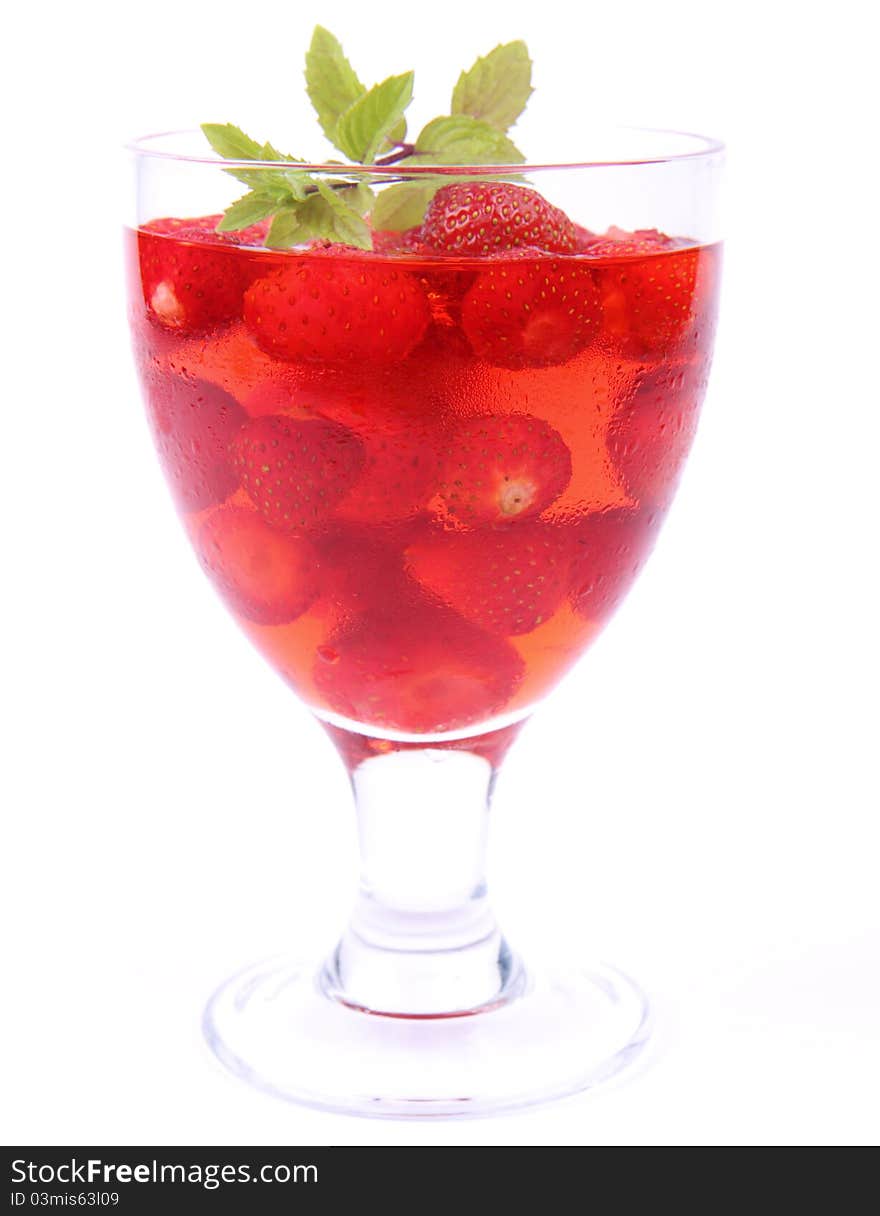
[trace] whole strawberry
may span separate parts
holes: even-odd
[[[490,365],[513,369],[559,365],[567,362],[592,344],[599,332],[602,310],[599,292],[591,269],[579,260],[557,260],[545,257],[524,259],[492,267],[480,273],[462,303],[462,326],[475,353]]]
[[[509,183],[455,183],[439,189],[427,209],[420,236],[423,245],[433,251],[484,256],[520,248],[531,248],[554,253],[567,253],[575,250],[576,238],[575,227],[565,214],[532,189]]]
[[[222,237],[213,230],[220,216],[210,216],[193,220],[163,219],[144,225],[137,234],[141,285],[149,319],[165,329],[187,334],[203,331],[240,315],[244,285],[240,259],[223,245],[241,245],[243,233]]]
[[[630,495],[648,503],[666,504],[671,500],[694,436],[708,372],[705,360],[697,363],[663,364],[639,378],[635,390],[618,408],[612,420],[606,442],[608,452]]]
[[[268,229],[268,222],[264,221],[236,231],[217,231],[222,218],[220,214],[187,218],[167,217],[148,222],[142,226],[142,231],[174,236],[184,239],[220,246],[248,246],[263,247]]]
[[[222,597],[233,611],[246,619],[262,625],[277,625],[291,622],[304,613],[314,600],[319,590],[317,557],[309,542],[304,538],[283,534],[268,526],[255,511],[237,506],[225,506],[212,513],[195,534],[194,542],[201,565]]]
[[[655,229],[629,231],[612,226],[603,234],[592,233],[585,229],[580,229],[578,249],[592,257],[638,257],[666,251],[679,247],[678,241]]]
[[[368,725],[420,734],[455,730],[486,720],[503,709],[522,679],[525,664],[512,645],[471,625],[456,614],[426,600],[414,604],[408,613],[369,612],[335,632],[317,650],[313,674],[314,683],[330,709]]]
[[[321,564],[322,597],[332,610],[346,619],[368,610],[382,611],[390,602],[396,606],[413,595],[412,583],[404,569],[404,548],[412,533],[412,524],[405,523],[399,527],[377,527],[334,518],[308,535]]]
[[[360,475],[364,460],[363,446],[357,436],[343,426],[325,419],[296,420],[283,415],[269,415],[251,420],[237,435],[231,446],[232,463],[244,489],[266,521],[277,528],[293,532],[307,531],[325,518],[350,491]]]
[[[238,486],[238,476],[230,460],[228,450],[230,444],[248,418],[237,399],[210,382],[172,373],[157,374],[149,365],[145,370],[147,414],[165,474],[178,505],[184,511],[200,510],[227,498]]]
[[[636,359],[669,352],[680,346],[693,330],[703,297],[713,295],[704,283],[698,282],[698,273],[709,264],[696,247],[682,248],[680,242],[652,229],[629,234],[613,229],[614,235],[597,239],[585,249],[586,256],[613,260],[596,269],[603,306],[605,330],[627,355]]]
[[[575,612],[599,625],[607,621],[624,597],[651,552],[661,520],[660,514],[650,510],[611,509],[589,514],[574,527],[572,535],[573,553],[570,570],[570,603]]]
[[[572,468],[570,451],[556,430],[543,420],[526,414],[487,415],[470,418],[452,428],[443,442],[439,474],[439,492],[450,515],[471,526],[510,523],[536,515],[548,507],[564,492],[571,478]]]
[[[470,622],[498,636],[526,635],[553,616],[569,591],[570,571],[574,550],[569,527],[532,520],[517,527],[475,532],[447,533],[441,529],[433,530],[410,544],[406,551],[407,567],[412,576]]]
[[[351,363],[392,363],[404,359],[423,336],[431,316],[428,303],[417,277],[394,266],[355,255],[349,249],[347,258],[328,251],[326,256],[290,259],[292,264],[272,270],[249,287],[244,298],[244,320],[262,350],[280,359],[328,364]]]
[[[409,426],[403,424],[365,427],[359,434],[364,450],[363,471],[356,485],[340,504],[338,512],[340,518],[377,525],[409,518],[418,513],[433,495],[438,478],[435,455],[436,431],[429,422],[420,420],[418,424]]]

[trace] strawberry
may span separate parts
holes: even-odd
[[[574,223],[575,237],[575,251],[582,252],[592,245],[598,239],[596,234],[582,225]]]
[[[680,248],[678,242],[655,231],[647,231],[616,239],[604,238],[586,248],[586,256],[620,259],[597,269],[605,319],[605,329],[629,356],[637,358],[667,352],[682,342],[693,326],[700,265],[700,251],[697,247]]]
[[[462,303],[462,325],[475,353],[491,365],[513,369],[561,365],[588,347],[598,334],[601,315],[601,302],[591,269],[582,262],[540,258],[504,262],[481,272]]]
[[[431,250],[446,253],[463,253],[481,256],[526,247],[557,253],[572,252],[575,247],[575,229],[568,217],[532,189],[509,183],[473,183],[461,182],[442,187],[429,204],[421,229],[421,241]]]
[[[180,236],[185,239],[220,245],[253,246],[264,247],[265,237],[269,228],[269,221],[265,220],[241,230],[218,232],[217,227],[223,217],[218,214],[189,218],[167,217],[151,221],[143,225],[141,229],[154,233],[173,236]]]
[[[400,421],[393,425],[366,426],[360,433],[364,448],[364,467],[357,484],[341,503],[338,512],[340,518],[379,525],[390,521],[406,519],[418,513],[433,495],[437,487],[436,436],[430,419],[420,419],[412,426]]]
[[[597,623],[604,623],[612,614],[625,595],[652,549],[660,519],[656,513],[626,509],[611,509],[587,515],[573,530],[572,539],[574,553],[569,581],[571,606],[578,614]]]
[[[494,634],[504,636],[527,634],[551,617],[564,599],[569,587],[569,575],[573,551],[568,527],[532,521],[511,528],[460,533],[436,530],[411,543],[406,552],[407,568],[413,577],[469,621]]]
[[[167,329],[187,333],[199,332],[229,320],[240,314],[244,284],[240,259],[223,245],[238,245],[240,233],[228,240],[213,230],[220,217],[212,216],[193,220],[166,219],[154,221],[142,227],[137,234],[141,287],[149,318],[155,323]]]
[[[437,455],[443,433],[444,379],[434,375],[432,383],[422,383],[422,363],[414,377],[376,376],[352,384],[347,394],[344,385],[331,387],[325,378],[322,394],[305,395],[317,412],[350,428],[363,443],[365,465],[356,485],[340,504],[337,515],[344,520],[382,525],[411,518],[423,510],[437,491],[439,480]]]
[[[440,494],[449,513],[469,525],[490,523],[495,524],[517,521],[540,513],[562,494],[570,481],[572,468],[570,451],[556,430],[539,418],[524,414],[477,416],[466,420],[451,430],[444,441],[440,470]]]
[[[275,366],[275,374],[253,386],[242,398],[242,404],[251,418],[282,414],[300,418],[309,416],[311,412],[302,398],[299,385],[292,370]]]
[[[432,318],[441,327],[458,325],[461,299],[474,280],[476,271],[461,269],[454,265],[438,263],[437,251],[423,242],[421,226],[401,231],[374,230],[372,234],[373,252],[378,255],[396,257],[408,255],[419,256],[421,260],[416,269],[427,298]]]
[[[231,609],[240,616],[261,625],[277,625],[294,621],[306,611],[318,593],[318,562],[313,548],[306,539],[281,533],[267,526],[255,511],[237,506],[224,506],[211,514],[196,533],[195,546],[201,564],[218,591]]]
[[[291,401],[315,414],[319,414],[353,430],[364,430],[373,426],[400,423],[415,417],[420,410],[432,408],[421,400],[421,388],[414,388],[414,384],[420,381],[420,365],[412,364],[412,375],[401,376],[397,367],[364,363],[348,365],[286,364],[275,362],[276,374],[272,379],[277,380],[279,371],[287,374],[286,378],[292,389]]]
[[[143,370],[148,417],[163,467],[176,501],[183,511],[194,511],[224,501],[238,485],[238,477],[228,458],[228,446],[248,417],[235,397],[209,382],[171,373],[158,372],[146,364]]]
[[[416,734],[445,732],[483,723],[502,710],[522,678],[524,666],[520,655],[506,642],[477,629],[453,613],[424,601],[397,612],[370,611],[330,636],[318,649],[313,673],[315,685],[329,708],[359,723]]]
[[[603,235],[591,234],[585,229],[580,229],[581,237],[578,248],[592,257],[638,257],[679,248],[679,241],[664,234],[655,229],[647,230],[638,230],[631,232],[612,226]]]
[[[703,361],[699,364],[663,365],[641,377],[633,394],[620,405],[614,415],[606,440],[607,449],[631,496],[658,504],[666,504],[670,501],[692,442],[705,389],[708,367]]]
[[[414,588],[404,570],[403,548],[412,534],[412,525],[380,529],[368,524],[362,525],[333,519],[309,536],[319,556],[322,570],[322,596],[347,618],[372,607],[380,608],[390,602],[398,604],[412,598]]]
[[[279,389],[262,388],[252,407],[250,394],[241,398],[250,413],[265,413],[274,392],[280,403],[278,413],[307,411],[328,418],[365,435],[381,427],[400,434],[406,429],[434,428],[437,423],[459,415],[475,398],[481,376],[468,343],[458,327],[431,324],[401,373],[400,365],[364,362],[350,364],[284,363],[267,359],[249,339],[251,359],[265,360],[271,367],[264,379]]]
[[[282,360],[315,362],[323,364],[362,362],[377,363],[396,362],[405,358],[422,337],[431,317],[427,301],[417,278],[396,266],[348,250],[344,257],[332,247],[291,259],[290,265],[275,268],[251,284],[244,296],[244,319],[262,350]]]
[[[421,227],[412,227],[402,231],[377,229],[372,231],[372,251],[379,255],[426,252],[421,240]]]
[[[251,420],[238,434],[231,447],[232,463],[240,478],[242,486],[267,522],[286,531],[308,530],[333,511],[359,478],[364,462],[363,445],[356,435],[346,428],[325,419],[295,420],[283,415],[269,415]]]

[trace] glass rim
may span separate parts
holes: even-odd
[[[626,125],[600,128],[605,131],[650,136],[664,136],[674,139],[690,141],[696,146],[685,150],[654,155],[558,162],[532,162],[512,164],[456,165],[403,165],[399,162],[384,165],[374,164],[225,159],[213,153],[198,155],[149,146],[155,142],[202,134],[197,128],[181,128],[152,133],[126,141],[122,149],[140,157],[190,164],[203,164],[228,169],[277,169],[290,170],[292,166],[299,171],[337,176],[357,174],[392,178],[425,176],[466,175],[472,176],[520,174],[542,171],[563,171],[630,167],[705,159],[725,153],[725,145],[722,140],[692,132],[668,128],[656,128]]]

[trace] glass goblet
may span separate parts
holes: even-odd
[[[628,977],[604,965],[547,975],[523,962],[502,937],[488,902],[484,870],[489,803],[498,768],[522,724],[597,636],[644,564],[671,499],[695,429],[711,359],[720,268],[716,206],[723,149],[711,140],[666,131],[596,131],[589,159],[569,164],[434,168],[305,166],[333,190],[364,182],[376,194],[415,185],[430,195],[451,181],[527,183],[576,222],[575,246],[561,254],[519,245],[486,256],[465,248],[439,254],[411,232],[375,231],[371,252],[326,243],[267,249],[264,224],[230,235],[214,229],[237,191],[226,170],[255,168],[205,155],[193,133],[148,137],[131,146],[137,201],[126,233],[130,316],[136,360],[155,443],[184,526],[203,567],[245,633],[326,728],[350,774],[357,812],[363,878],[347,931],[321,967],[280,958],[251,968],[220,987],[205,1013],[205,1033],[226,1066],[264,1090],[322,1108],[391,1117],[487,1114],[571,1093],[610,1077],[637,1054],[647,1037],[647,1002]]]

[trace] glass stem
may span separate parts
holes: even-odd
[[[392,750],[361,761],[351,772],[357,812],[361,860],[361,888],[348,927],[322,974],[322,986],[327,993],[353,1007],[394,1016],[436,1016],[462,1014],[496,1006],[516,995],[523,977],[518,963],[507,947],[488,904],[485,871],[489,808],[495,773],[491,761],[473,752],[436,746]]]

